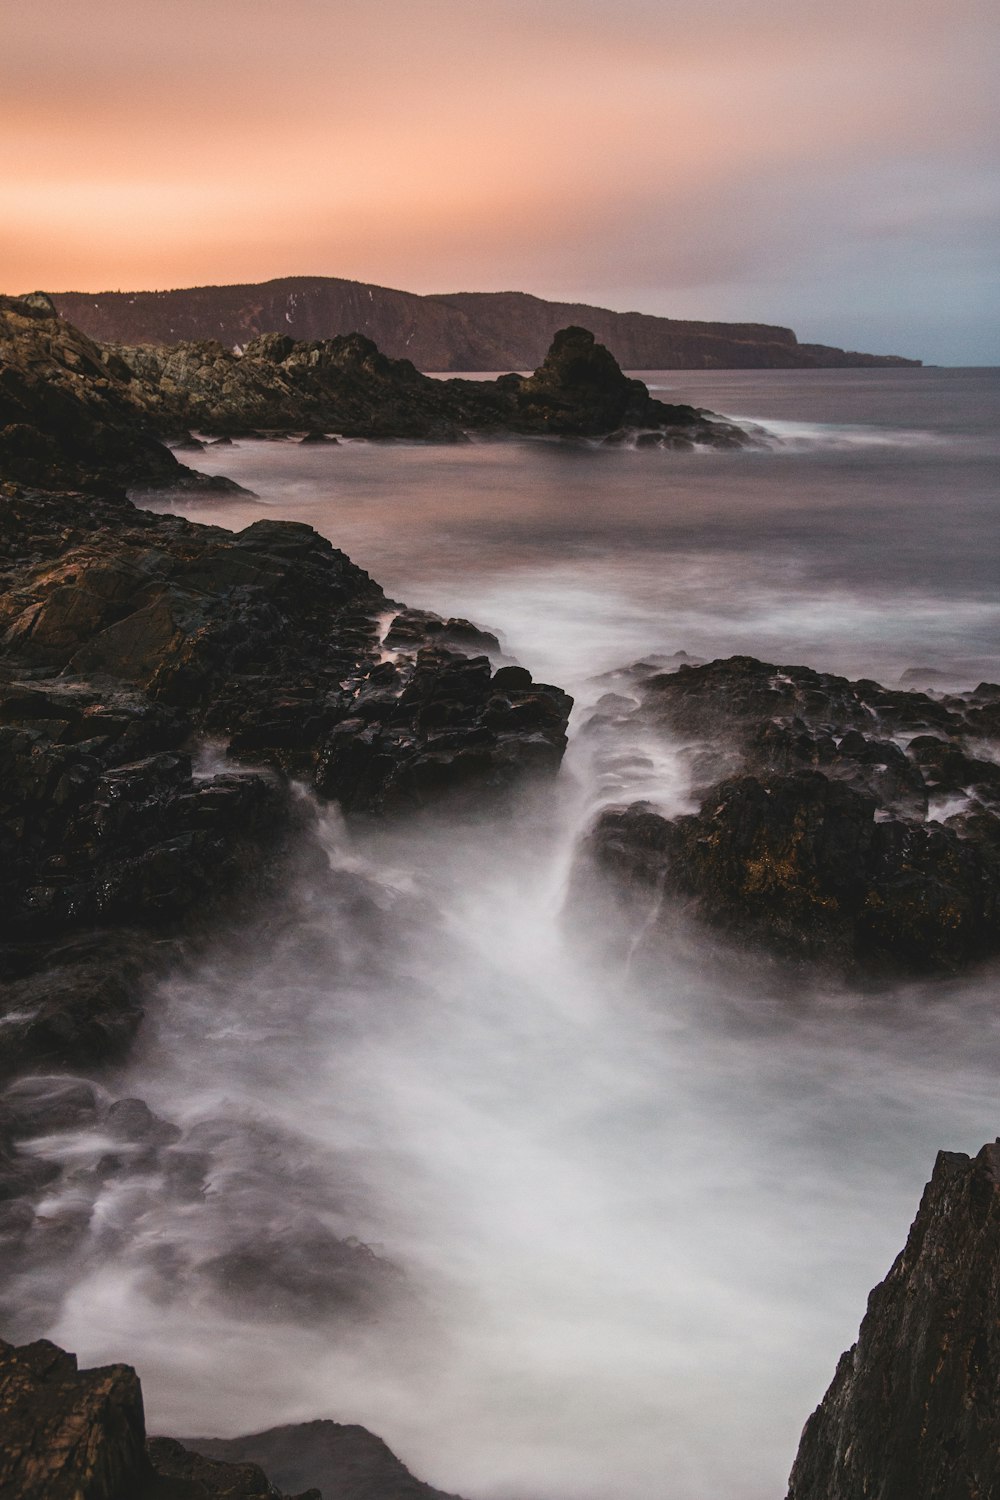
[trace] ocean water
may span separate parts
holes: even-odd
[[[652,651],[709,657],[741,652],[894,682],[911,667],[963,685],[1000,678],[999,371],[898,371],[649,373],[654,392],[765,425],[774,441],[758,452],[677,454],[528,440],[455,445],[242,443],[199,454],[199,465],[252,486],[257,498],[176,501],[187,515],[237,529],[264,515],[308,520],[407,604],[470,617],[499,634],[509,655],[577,695],[570,750],[557,786],[491,822],[347,826],[334,809],[316,811],[331,878],[300,877],[278,918],[225,936],[192,970],[164,984],[134,1060],[108,1083],[176,1120],[212,1165],[208,1191],[192,1202],[157,1174],[106,1184],[94,1210],[90,1244],[45,1331],[91,1362],[127,1357],[140,1368],[152,1429],[225,1435],[318,1416],[365,1423],[426,1480],[477,1500],[780,1500],[802,1426],[856,1333],[868,1292],[901,1248],[938,1148],[973,1151],[1000,1132],[1000,987],[996,970],[869,994],[748,958],[677,919],[644,934],[609,913],[600,932],[575,919],[569,881],[579,840],[599,806],[644,796],[676,811],[688,795],[675,747],[614,744],[586,732],[587,709],[608,687],[601,675]],[[338,1315],[321,1233],[358,1238],[396,1269],[383,1294],[359,1316]],[[253,1253],[254,1293],[210,1271],[221,1255]],[[84,1142],[52,1139],[51,1153],[87,1150]]]

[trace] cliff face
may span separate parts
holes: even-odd
[[[790,1479],[789,1500],[992,1500],[1000,1491],[1000,1318],[1000,1142],[984,1147],[974,1161],[962,1154],[940,1153],[904,1249],[884,1281],[872,1292],[857,1344],[841,1358],[830,1389],[806,1425]]]
[[[470,293],[424,296],[337,278],[294,277],[253,285],[190,288],[159,292],[58,293],[52,296],[58,311],[93,338],[127,344],[174,344],[182,340],[215,339],[227,347],[242,346],[265,333],[281,333],[302,341],[358,332],[375,341],[387,356],[412,360],[419,369],[436,371],[533,369],[540,363],[556,331],[567,324],[583,324],[608,346],[623,367],[631,369],[810,368],[829,366],[916,365],[921,362],[798,343],[791,329],[772,325],[686,321],[549,301],[518,292]]]

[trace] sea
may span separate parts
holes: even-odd
[[[333,881],[295,877],[279,920],[249,916],[157,994],[136,1054],[107,1087],[146,1099],[210,1165],[207,1190],[193,1202],[156,1175],[109,1181],[96,1204],[94,1255],[81,1259],[37,1327],[91,1364],[126,1358],[140,1369],[151,1431],[224,1436],[323,1416],[370,1427],[425,1481],[477,1500],[781,1500],[802,1427],[856,1336],[869,1291],[900,1252],[938,1150],[974,1152],[1000,1134],[1000,975],[997,970],[868,990],[749,956],[666,914],[647,932],[578,921],[572,907],[579,846],[600,807],[644,798],[674,812],[689,804],[682,762],[670,745],[611,744],[587,731],[588,714],[621,667],[644,657],[744,655],[938,690],[1000,679],[1000,369],[639,372],[662,400],[688,402],[764,428],[767,442],[748,451],[679,453],[544,439],[457,443],[243,441],[195,455],[195,466],[236,479],[255,495],[158,498],[155,506],[236,530],[263,516],[307,521],[370,572],[392,598],[495,630],[508,657],[575,695],[570,745],[558,782],[494,818],[347,823],[333,807],[314,812]],[[331,1292],[323,1233],[360,1243],[393,1268],[385,1300],[345,1315]]]

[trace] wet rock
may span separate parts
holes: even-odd
[[[9,1121],[10,1134],[14,1137],[31,1136],[42,1132],[78,1129],[96,1123],[99,1110],[99,1096],[95,1085],[87,1080],[62,1076],[42,1076],[34,1075],[11,1084],[2,1095],[4,1109]]]
[[[391,686],[379,686],[373,701],[362,692],[354,704],[354,713],[335,727],[320,755],[315,784],[322,795],[338,799],[347,811],[383,811],[425,806],[447,796],[453,805],[463,792],[478,800],[507,793],[526,776],[554,774],[561,760],[572,699],[555,687],[529,683],[527,689],[504,685],[501,671],[492,675],[487,657],[466,657],[434,646],[418,650],[411,672]]]
[[[939,700],[862,681],[739,657],[652,675],[632,674],[639,706],[597,719],[598,731],[651,733],[685,749],[699,810],[670,820],[644,803],[604,812],[592,831],[587,855],[624,889],[661,891],[740,942],[762,945],[785,957],[817,961],[853,972],[951,972],[997,951],[1000,941],[1000,780],[995,762],[974,753],[979,741],[969,733],[970,693]],[[962,809],[955,812],[943,798],[957,797]]]
[[[860,1496],[881,1496],[888,1500],[985,1500],[1000,1487],[1000,1329],[995,1312],[1000,1300],[1000,1143],[984,1147],[974,1160],[960,1153],[940,1153],[905,1246],[883,1282],[872,1291],[857,1343],[841,1358],[829,1391],[807,1423],[790,1478],[788,1500],[856,1500]]]
[[[180,1139],[182,1133],[179,1127],[154,1115],[145,1102],[137,1098],[125,1098],[116,1101],[109,1106],[103,1118],[103,1124],[106,1131],[115,1138],[124,1142],[146,1146],[160,1146],[170,1144]]]
[[[464,618],[443,618],[429,611],[409,609],[401,612],[394,617],[383,639],[384,646],[391,649],[404,650],[435,644],[467,654],[483,653],[501,657],[502,649],[496,635],[480,628]]]

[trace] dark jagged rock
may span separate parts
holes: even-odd
[[[883,1282],[872,1291],[857,1343],[841,1359],[828,1392],[806,1425],[790,1479],[788,1500],[856,1500],[867,1495],[884,1500],[988,1500],[1000,1492],[1000,1322],[1000,1145],[986,1145],[975,1159],[956,1153],[940,1153],[905,1246]]]
[[[471,432],[623,439],[640,428],[648,441],[667,447],[741,447],[756,441],[732,423],[688,406],[668,406],[652,399],[641,381],[626,378],[611,354],[585,329],[571,327],[557,333],[543,363],[530,378],[510,373],[494,381],[435,380],[421,374],[408,359],[388,359],[370,340],[357,333],[304,344],[272,333],[250,342],[238,354],[213,340],[164,348],[116,346],[108,357],[126,364],[133,374],[132,396],[160,431],[201,431],[240,435],[298,433],[305,426],[320,434],[334,431],[348,437],[456,440]]]
[[[461,789],[481,800],[483,790],[505,791],[529,773],[553,774],[558,768],[565,745],[565,728],[572,701],[556,687],[528,682],[525,686],[497,684],[487,657],[468,657],[436,647],[418,649],[413,665],[402,670],[391,662],[374,670],[355,698],[349,716],[336,725],[321,752],[315,782],[322,795],[338,799],[347,810],[385,810],[426,805],[447,794],[452,801]]]
[[[642,701],[617,715],[621,727],[661,734],[685,746],[700,809],[670,820],[645,803],[603,813],[588,846],[599,867],[628,885],[684,899],[704,919],[740,940],[763,944],[784,956],[822,961],[847,970],[948,972],[996,952],[1000,943],[1000,768],[978,750],[985,733],[980,713],[994,701],[988,689],[940,698],[741,657],[642,676],[632,688]]]
[[[144,1448],[144,1416],[140,1384],[134,1370],[122,1364],[78,1372],[76,1358],[44,1340],[18,1348],[0,1341],[0,1493],[21,1500],[115,1500],[148,1493],[153,1477]]]
[[[289,1489],[315,1484],[331,1500],[458,1500],[417,1479],[400,1462],[381,1439],[360,1426],[323,1420],[274,1428],[258,1433],[227,1440],[192,1438],[184,1441],[209,1456],[229,1461],[249,1459],[261,1465],[276,1483]]]
[[[159,439],[133,398],[133,376],[127,365],[102,350],[70,324],[57,317],[47,300],[36,295],[28,299],[0,298],[0,478],[48,488],[96,492],[133,485],[151,487],[237,489],[230,481],[209,479],[181,465]]]
[[[521,292],[465,293],[424,296],[339,278],[294,276],[260,284],[193,288],[154,292],[54,293],[59,311],[95,339],[126,344],[149,343],[171,345],[181,340],[219,339],[229,348],[268,334],[300,340],[326,339],[357,330],[375,341],[390,357],[411,359],[423,371],[531,370],[540,363],[557,329],[570,325],[586,325],[627,369],[808,368],[822,366],[917,365],[919,361],[799,343],[791,329],[767,324],[693,321],[549,301]]]
[[[407,609],[396,615],[383,638],[383,646],[394,649],[409,649],[424,645],[438,645],[467,652],[472,651],[499,657],[504,654],[495,634],[481,629],[466,619],[453,617],[445,619],[427,610]]]
[[[0,1341],[0,1492],[12,1500],[206,1500],[210,1497],[225,1497],[229,1500],[280,1500],[279,1494],[257,1464],[248,1461],[226,1462],[189,1452],[171,1438],[146,1439],[141,1385],[133,1368],[122,1364],[80,1371],[75,1357],[44,1339],[20,1348]],[[322,1500],[318,1491],[313,1489],[287,1500]]]
[[[721,447],[747,445],[746,435],[732,425],[688,406],[668,406],[651,398],[644,382],[626,377],[609,351],[586,329],[571,326],[557,333],[543,363],[532,376],[509,385],[517,406],[515,425],[523,430],[577,437],[616,436],[626,430],[642,429],[666,447],[691,447],[700,442]]]

